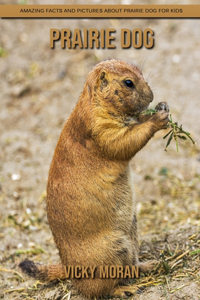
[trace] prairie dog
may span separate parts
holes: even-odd
[[[98,267],[102,265],[138,265],[141,271],[145,272],[154,266],[154,261],[140,263],[138,257],[139,248],[137,234],[137,222],[135,212],[129,163],[132,157],[145,146],[150,139],[158,130],[166,128],[168,121],[168,103],[161,102],[157,107],[159,111],[153,116],[137,115],[146,108],[153,99],[153,94],[138,68],[123,61],[111,59],[97,64],[88,75],[80,98],[64,127],[55,150],[50,169],[47,187],[47,213],[49,224],[53,234],[55,242],[59,250],[61,264],[44,266],[28,261],[21,262],[20,266],[24,272],[39,279],[52,280],[66,277],[64,266],[93,266]],[[124,281],[117,279],[102,279],[98,277],[98,270],[95,279],[73,279],[73,283],[81,293],[87,297],[98,297],[110,295],[124,296],[124,292],[117,285]]]

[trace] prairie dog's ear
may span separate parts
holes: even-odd
[[[107,76],[105,71],[102,71],[100,75],[101,85],[102,88],[106,87],[108,84]]]
[[[106,72],[104,71],[102,71],[100,75],[100,79],[103,80],[104,80],[106,76]]]

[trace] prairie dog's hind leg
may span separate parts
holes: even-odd
[[[114,297],[127,298],[131,295],[129,294],[134,294],[138,289],[137,287],[133,286],[117,286],[115,290],[112,292],[111,296]]]
[[[148,260],[150,261],[140,262],[138,264],[139,268],[142,273],[145,273],[152,270],[158,263],[158,261],[156,260]]]

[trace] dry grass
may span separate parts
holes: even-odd
[[[166,300],[168,295],[174,294],[193,282],[200,286],[200,246],[199,215],[200,204],[199,189],[199,176],[179,178],[167,169],[163,167],[155,178],[145,174],[145,179],[148,183],[151,182],[154,190],[154,198],[141,204],[138,216],[140,223],[140,230],[142,237],[140,256],[140,260],[157,259],[158,264],[155,270],[148,274],[141,274],[140,278],[131,282],[128,291],[135,292],[133,298],[137,300],[137,295],[144,293],[150,286],[162,286]],[[29,258],[35,261],[40,261],[49,260],[50,253],[49,248],[46,252],[43,245],[37,245],[32,243],[28,249],[21,248],[17,249],[9,249],[1,258],[1,266],[0,271],[4,280],[1,285],[5,297],[12,294],[15,299],[65,299],[69,298],[69,291],[72,291],[72,298],[81,298],[71,286],[70,281],[67,282],[63,281],[46,284],[36,281],[27,281],[17,268],[18,263],[25,258]],[[37,201],[37,209],[30,214],[22,200],[18,202],[18,208],[7,215],[1,220],[1,228],[13,228],[28,235],[33,229],[47,231],[48,227],[47,223],[43,221],[45,217],[45,201],[46,193],[44,191]],[[12,282],[13,287],[8,289],[6,283],[8,280]],[[139,189],[136,189],[136,194],[140,195]],[[0,237],[4,238],[3,232]],[[174,289],[174,283],[177,284]],[[8,196],[4,195],[4,199]]]

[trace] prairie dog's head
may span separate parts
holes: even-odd
[[[92,104],[93,107],[103,107],[107,109],[108,113],[112,114],[116,116],[133,116],[137,114],[148,107],[149,103],[153,100],[153,94],[150,88],[144,79],[142,74],[140,70],[135,65],[131,65],[125,62],[120,60],[116,60],[112,59],[99,63],[89,74],[87,80],[89,87],[93,91],[92,99],[93,103]]]

